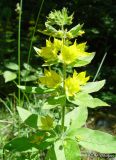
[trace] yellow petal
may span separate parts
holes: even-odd
[[[64,62],[62,63],[69,64],[73,62],[77,59],[77,54],[75,45],[69,46],[69,47],[64,45],[62,48],[61,56],[61,60]]]
[[[89,80],[89,75],[88,77],[84,77],[86,76],[86,72],[82,72],[78,74],[77,77],[78,83],[81,85],[85,85],[88,80]]]
[[[69,77],[65,80],[65,86],[66,94],[69,96],[74,96],[74,94],[80,91],[80,87],[78,81],[76,81],[76,79]]]
[[[39,82],[40,80],[41,84],[46,85],[46,86],[51,88],[55,88],[59,86],[62,80],[60,75],[55,72],[55,71],[52,70],[48,71],[50,70],[45,70],[44,72],[44,76],[39,78]]]

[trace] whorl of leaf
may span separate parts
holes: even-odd
[[[47,22],[45,23],[46,27],[48,25],[52,25],[50,26],[55,25],[62,26],[67,25],[71,25],[72,24],[73,14],[69,16],[68,15],[67,9],[65,8],[63,8],[60,12],[59,10],[57,11],[55,10],[51,12],[50,13],[47,18]]]

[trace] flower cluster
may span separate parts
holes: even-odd
[[[50,40],[46,40],[46,47],[42,47],[41,49],[35,48],[36,51],[38,55],[44,58],[45,62],[60,62],[68,65],[73,63],[77,61],[79,59],[83,57],[87,57],[92,55],[92,53],[89,53],[85,51],[86,49],[86,43],[77,44],[76,40],[73,45],[68,46],[62,42],[62,41],[55,38],[54,37],[54,41],[52,43]]]
[[[89,79],[89,77],[84,77],[86,76],[86,72],[81,72],[78,74],[75,70],[72,77],[70,75],[69,77],[65,79],[65,91],[68,97],[69,96],[74,96],[75,94],[81,90],[81,86],[86,84],[86,83]],[[50,88],[56,88],[62,85],[62,76],[55,72],[56,71],[50,70],[44,70],[44,76],[39,78],[39,80],[41,83],[41,84],[45,85]]]
[[[46,46],[41,48],[42,49],[35,48],[36,51],[38,55],[42,57],[45,61],[45,62],[50,64],[57,63],[62,63],[66,66],[69,65],[73,67],[73,64],[77,61],[84,57],[85,58],[91,56],[92,53],[90,53],[86,52],[86,43],[77,44],[76,40],[72,45],[67,45],[61,40],[54,38],[54,40],[52,43],[50,40],[46,40]],[[45,69],[44,71],[44,75],[43,76],[39,78],[39,82],[49,88],[56,88],[60,86],[63,87],[67,96],[75,96],[76,93],[80,91],[81,91],[81,86],[86,84],[86,83],[89,79],[89,77],[86,77],[86,72],[82,72],[78,74],[75,70],[72,76],[65,77],[65,79],[62,78],[64,77],[60,74],[50,69],[49,70]]]

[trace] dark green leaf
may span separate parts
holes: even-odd
[[[47,155],[45,159],[46,160],[57,160],[54,149],[52,146],[49,150],[48,149]]]
[[[38,128],[38,115],[36,114],[31,114],[25,121],[25,123],[29,126],[33,128]]]
[[[4,148],[11,151],[17,151],[22,152],[20,151],[25,151],[32,148],[32,146],[28,139],[29,138],[23,137],[21,138],[16,138],[11,141],[10,142],[6,144]]]

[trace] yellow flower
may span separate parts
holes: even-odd
[[[78,59],[82,57],[86,57],[90,55],[92,53],[85,52],[86,47],[86,43],[77,44],[76,41],[75,41],[73,45],[69,46],[63,45],[60,57],[61,61],[66,64],[70,64],[74,62]]]
[[[86,76],[86,72],[82,72],[78,74],[77,77],[77,78],[79,85],[85,85],[87,81],[88,81],[90,77],[88,76],[89,77],[84,77]]]
[[[68,64],[72,63],[73,62],[77,59],[77,52],[75,44],[70,46],[63,45],[60,57],[61,61],[63,61],[63,63]]]
[[[80,86],[77,79],[77,75],[76,71],[74,71],[73,76],[74,77],[68,77],[65,81],[65,87],[66,93],[68,96],[72,96],[76,93],[80,91]]]
[[[58,55],[57,55],[60,50],[62,45],[62,41],[58,40],[59,39],[54,39],[54,40],[53,44],[50,40],[46,40],[46,47],[41,47],[43,48],[39,49],[35,47],[34,48],[38,55],[44,58],[45,60],[45,61],[49,62],[58,60]]]
[[[63,42],[61,40],[55,39],[54,40],[54,47],[57,51],[58,53],[60,51],[63,45]]]
[[[48,71],[50,70],[44,70],[44,74],[45,76],[39,78],[39,80],[41,83],[41,84],[45,85],[50,88],[55,88],[59,86],[62,80],[61,76],[54,71],[52,70]]]
[[[55,49],[52,42],[51,44],[51,41],[46,40],[46,47],[42,47],[42,49],[40,49],[39,54],[39,55],[45,59],[47,61],[53,61],[57,60],[57,52],[56,47]]]
[[[78,92],[81,90],[81,85],[85,85],[86,83],[89,79],[89,77],[85,77],[86,73],[87,72],[82,72],[78,74],[77,73],[75,70],[72,77],[68,77],[65,81],[65,90],[67,95],[69,96],[73,96]]]

